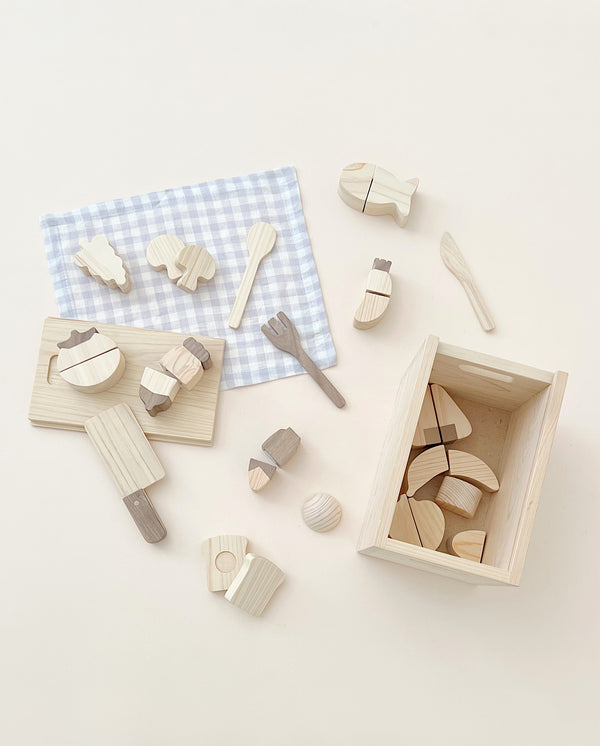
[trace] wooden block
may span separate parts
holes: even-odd
[[[208,538],[203,545],[207,570],[207,586],[210,591],[222,591],[227,590],[242,567],[247,549],[248,541],[246,537],[238,535],[222,535]]]
[[[193,389],[203,376],[204,368],[200,360],[195,354],[182,344],[169,350],[160,360],[161,367],[167,372],[171,374],[180,382],[184,389],[189,390]]]
[[[251,458],[249,462],[248,471],[248,478],[251,489],[256,492],[260,491],[265,486],[269,483],[278,468],[270,464]]]
[[[343,201],[354,209],[370,215],[378,215],[391,214],[402,228],[406,224],[410,210],[412,197],[418,186],[418,179],[412,179],[401,183],[393,174],[372,163],[353,163],[343,169],[339,182],[338,192]]]
[[[375,258],[373,268],[369,273],[364,297],[354,316],[354,327],[360,329],[368,329],[378,323],[388,307],[392,290],[392,284],[389,272],[391,265],[390,261]]]
[[[156,543],[164,539],[167,533],[165,528],[153,505],[144,490],[136,490],[138,491],[124,497],[123,501],[130,513],[144,539],[149,543]]]
[[[216,270],[215,260],[208,251],[200,246],[190,245],[180,249],[176,258],[176,265],[183,273],[177,282],[177,286],[187,292],[195,292],[198,282],[204,283],[213,278]]]
[[[448,469],[448,461],[445,448],[442,444],[428,449],[419,454],[410,464],[407,471],[407,481],[408,483],[407,496],[412,497],[418,489],[428,482],[432,478]]]
[[[171,281],[177,282],[184,272],[177,266],[177,257],[181,249],[185,247],[183,241],[175,236],[167,235],[161,235],[150,242],[146,254],[147,260],[151,267],[157,271],[165,269]]]
[[[478,487],[463,480],[450,476],[445,476],[434,501],[442,508],[466,518],[473,518],[482,496],[482,492]]]
[[[140,398],[144,404],[146,410],[151,416],[155,416],[160,412],[168,410],[171,406],[181,386],[180,382],[170,373],[147,366],[144,370],[140,383],[139,392]]]
[[[107,390],[116,384],[122,378],[126,365],[125,358],[113,340],[99,333],[94,326],[83,332],[72,330],[69,338],[56,344],[59,349],[57,364],[58,371],[62,378],[75,388],[86,393],[96,393]]]
[[[119,288],[124,293],[129,292],[131,285],[129,277],[122,260],[116,253],[104,235],[97,235],[90,241],[80,241],[81,250],[74,255],[74,263],[87,275],[113,289]]]
[[[406,495],[401,495],[396,505],[389,533],[390,538],[412,544],[422,546],[410,506]]]
[[[119,404],[85,421],[85,429],[110,472],[122,496],[128,496],[155,483],[164,477],[165,472],[131,410],[127,404]]]
[[[482,530],[468,530],[459,533],[448,539],[447,546],[449,553],[467,559],[480,563],[484,548],[486,536],[486,532]]]
[[[330,495],[325,493],[317,493],[305,501],[302,508],[302,514],[305,524],[313,531],[322,533],[330,531],[338,525],[342,516],[342,508],[337,499]]]
[[[439,385],[434,383],[430,387],[442,441],[445,443],[467,437],[472,433],[472,427],[469,421],[462,411],[446,391],[446,390]]]
[[[429,385],[426,390],[414,437],[412,443],[413,447],[422,447],[442,443],[431,392]]]
[[[445,529],[445,520],[441,510],[432,500],[417,500],[410,498],[408,502],[418,533],[421,544],[424,548],[435,550],[439,547],[442,541]]]
[[[276,590],[285,578],[285,574],[273,562],[250,553],[245,556],[241,570],[235,577],[225,595],[225,599],[239,608],[254,616],[260,616]]]
[[[450,475],[470,482],[483,490],[490,492],[497,492],[499,489],[499,483],[494,473],[486,463],[477,457],[464,451],[452,450],[448,450],[449,471]]]
[[[210,354],[203,344],[192,337],[187,337],[182,344],[187,349],[200,361],[204,370],[207,370],[212,367],[212,362]]]
[[[300,444],[301,439],[291,428],[280,429],[268,438],[262,445],[262,449],[280,468],[289,461],[296,452]]]

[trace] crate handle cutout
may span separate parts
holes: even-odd
[[[463,372],[506,383],[513,383],[514,379],[512,376],[495,371],[467,364],[461,364],[457,367]]]

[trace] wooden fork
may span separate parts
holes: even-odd
[[[261,327],[262,331],[275,347],[293,356],[322,389],[338,408],[343,408],[346,403],[344,398],[308,355],[301,346],[299,334],[295,326],[283,312],[279,312],[276,317],[270,319],[267,325]]]

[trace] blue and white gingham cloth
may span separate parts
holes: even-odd
[[[253,384],[298,374],[303,370],[293,358],[272,346],[260,330],[260,326],[282,309],[297,326],[304,347],[320,368],[335,365],[336,356],[326,316],[318,276],[305,223],[295,168],[284,168],[96,204],[62,214],[45,214],[40,220],[59,312],[63,317],[226,338],[225,359],[222,380],[222,389]],[[169,280],[165,271],[153,271],[146,259],[146,248],[152,239],[162,234],[176,235],[186,243],[204,246],[216,260],[216,276],[192,294],[184,292]],[[129,294],[109,288],[86,276],[72,261],[81,241],[100,234],[105,235],[125,264],[132,282]],[[229,315],[249,257],[246,240],[250,227],[259,220],[271,223],[278,233],[273,251],[261,262],[239,330],[228,328]]]

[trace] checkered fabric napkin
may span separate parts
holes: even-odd
[[[335,365],[336,356],[325,312],[321,290],[303,214],[295,168],[284,168],[96,204],[63,214],[45,214],[40,220],[60,316],[102,322],[226,338],[222,387],[226,389],[299,374],[303,370],[292,357],[274,348],[260,330],[260,326],[282,309],[297,326],[304,347],[320,368]],[[178,236],[187,244],[203,245],[214,257],[217,267],[215,277],[192,294],[185,293],[169,280],[165,271],[155,272],[146,261],[146,249],[150,241],[163,233]],[[106,236],[126,265],[133,286],[128,294],[107,287],[84,275],[72,260],[81,240],[89,240],[98,233]],[[246,240],[250,227],[259,220],[271,223],[278,233],[273,251],[262,260],[239,330],[228,328],[228,318],[249,257]]]

